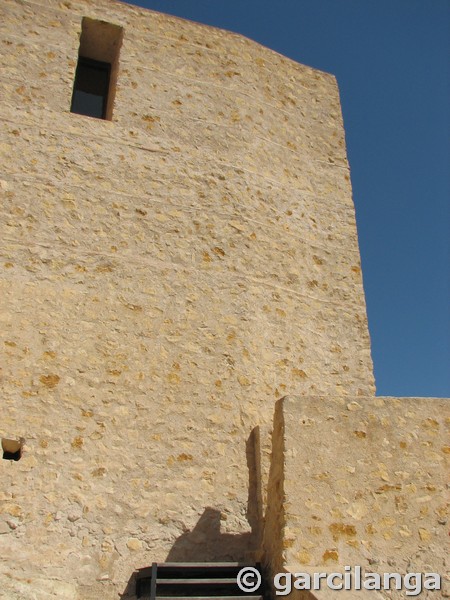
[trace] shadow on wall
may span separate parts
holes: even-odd
[[[166,562],[211,562],[242,561],[251,559],[250,555],[260,548],[262,517],[261,482],[259,460],[259,431],[256,427],[251,433],[246,443],[246,454],[249,479],[247,509],[246,516],[250,526],[251,532],[241,534],[221,533],[221,511],[208,506],[193,529],[181,535],[175,542],[166,558]]]
[[[252,532],[240,534],[221,533],[221,511],[211,507],[207,507],[193,529],[181,535],[175,542],[166,558],[166,562],[223,562],[244,560],[251,544]]]
[[[166,562],[252,562],[254,552],[260,550],[262,537],[262,500],[260,458],[259,427],[255,427],[246,442],[246,455],[249,481],[248,486],[248,496],[246,516],[250,526],[250,531],[242,534],[221,533],[221,510],[207,506],[193,529],[183,534],[176,539],[166,558]],[[135,597],[136,573],[133,573],[124,592],[121,596],[121,600],[127,600]]]

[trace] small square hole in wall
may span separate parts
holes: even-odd
[[[21,438],[17,440],[2,438],[1,443],[2,441],[3,459],[7,460],[16,461],[21,459],[23,446],[25,439]]]
[[[119,53],[122,42],[123,34],[122,27],[105,22],[91,19],[85,17],[82,21],[82,28],[80,40],[79,54],[75,76],[70,112],[111,121],[115,94],[119,61]]]

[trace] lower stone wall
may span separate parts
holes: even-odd
[[[260,456],[267,444],[266,439],[259,440],[258,429],[234,433],[232,421],[215,425],[211,421],[214,408],[206,409],[193,419],[180,402],[179,411],[163,424],[154,412],[131,406],[118,412],[119,407],[85,411],[83,427],[74,434],[71,412],[38,428],[41,435],[32,434],[26,439],[22,456],[18,461],[0,460],[1,482],[0,499],[0,600],[122,600],[134,598],[134,571],[155,561],[195,562],[251,560],[259,545],[262,505]],[[199,435],[198,443],[194,444],[189,433],[193,427],[209,431],[208,440]],[[1,430],[1,436],[14,437],[15,430]]]
[[[282,552],[281,561],[286,572],[344,572],[344,566],[360,566],[364,582],[364,573],[398,573],[403,576],[407,573],[438,573],[442,579],[442,590],[438,592],[424,590],[420,598],[450,597],[446,572],[448,501],[445,478],[448,472],[450,407],[448,399],[402,398],[286,398],[278,402],[274,430],[283,438],[274,441],[274,451],[282,445],[284,449],[283,472],[284,486],[277,490],[283,504]],[[405,598],[406,588],[400,591],[365,592],[373,598]],[[322,591],[313,593],[316,598],[335,597],[322,582]],[[277,505],[277,498],[272,497],[267,516],[269,523],[271,507]]]
[[[130,424],[119,437],[113,423],[85,413],[86,425],[78,438],[64,440],[65,422],[59,421],[60,430],[47,430],[49,445],[42,439],[27,439],[20,461],[2,461],[0,537],[0,600],[94,600],[98,598],[133,598],[132,571],[153,561],[250,560],[257,557],[263,534],[263,558],[270,573],[345,573],[345,568],[360,566],[363,580],[366,573],[438,573],[442,579],[441,592],[423,591],[420,598],[449,597],[446,563],[448,515],[445,476],[448,470],[450,410],[446,399],[358,397],[354,398],[285,398],[277,402],[273,428],[271,466],[267,473],[267,427],[257,427],[231,444],[227,428],[217,428],[215,443],[227,451],[222,454],[204,448],[198,456],[184,446],[182,436],[175,438],[171,454],[151,453],[148,439],[144,445],[140,437],[152,415],[128,414]],[[405,590],[347,592],[348,598],[405,598]],[[311,592],[292,590],[297,600],[330,599],[336,596],[322,580],[322,590]],[[186,415],[177,415],[172,427],[180,432],[193,425]],[[108,459],[107,468],[98,466],[99,451]],[[165,463],[166,477],[151,474]],[[197,418],[197,425],[207,428],[206,415]]]

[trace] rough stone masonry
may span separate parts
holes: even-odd
[[[21,443],[18,459],[0,461],[0,598],[10,600],[89,600],[133,597],[133,571],[154,561],[252,560],[260,556],[268,566],[314,565],[325,556],[339,565],[343,546],[363,555],[372,539],[361,526],[347,539],[328,530],[331,523],[351,525],[356,517],[343,506],[341,517],[330,503],[346,478],[333,479],[322,452],[322,507],[313,512],[328,528],[311,531],[298,526],[299,515],[305,514],[304,528],[313,527],[302,503],[320,473],[305,467],[302,448],[324,443],[324,429],[296,427],[270,447],[275,401],[290,394],[289,410],[316,424],[321,414],[337,418],[347,404],[376,415],[377,408],[353,204],[338,92],[334,77],[296,63],[241,36],[109,0],[2,0],[0,5],[1,79],[0,270],[1,438]],[[412,481],[420,465],[420,513],[411,533],[415,546],[434,566],[446,518],[442,511],[443,482],[435,483],[435,468],[442,474],[448,446],[441,443],[446,405],[431,400],[414,427],[426,427],[429,435],[419,443],[407,418],[399,420],[409,402],[384,400],[385,419],[372,424],[381,431],[392,420],[410,451],[405,470]],[[111,61],[111,77],[104,119],[70,112],[80,54],[93,63]],[[381,506],[392,537],[383,538],[394,556],[397,512],[402,512],[404,476],[391,474],[389,459],[377,460],[382,433],[359,441],[376,463],[384,463],[393,495],[401,500]],[[364,483],[352,487],[350,474],[345,496],[351,508],[367,502],[353,497]],[[332,442],[338,451],[356,434],[339,430]],[[307,485],[300,496],[292,492],[291,480]],[[283,478],[272,491],[273,473]],[[294,541],[287,522],[296,520]],[[274,432],[283,431],[277,415]]]

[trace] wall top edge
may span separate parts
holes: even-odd
[[[284,60],[293,66],[297,66],[329,79],[333,84],[336,80],[334,75],[325,71],[307,65],[289,57],[243,34],[229,30],[154,10],[127,3],[120,0],[79,0],[75,3],[69,1],[49,0],[20,0],[21,4],[38,7],[45,7],[60,12],[68,12],[99,19],[98,11],[104,10],[103,20],[124,20],[115,24],[126,27],[128,18],[156,19],[161,24],[165,23],[177,27],[189,27],[216,37],[234,39],[235,43],[241,43],[259,48],[276,58]],[[84,14],[91,9],[91,14]]]

